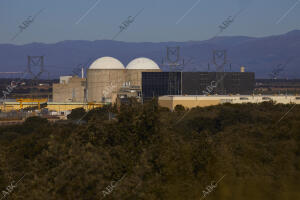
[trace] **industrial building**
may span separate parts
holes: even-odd
[[[179,95],[181,96],[160,96],[158,102],[160,106],[169,108],[170,110],[174,110],[174,109],[177,105],[181,105],[185,107],[186,108],[201,107],[212,106],[221,104],[226,103],[238,104],[247,103],[260,103],[268,101],[273,101],[276,103],[288,104],[292,103],[296,104],[300,104],[300,96],[294,96],[276,95],[278,96],[272,95],[265,96],[257,95],[219,95],[207,96],[203,95],[195,96],[183,96]]]
[[[292,94],[297,95],[295,94],[300,94],[300,80],[298,79],[256,79],[255,89],[255,93],[275,94]]]
[[[84,78],[66,77],[62,77],[61,82],[53,86],[53,97],[54,102],[90,102],[115,103],[117,98],[124,98],[134,96],[145,99],[167,95],[199,95],[206,91],[208,86],[215,84],[213,91],[209,91],[210,94],[252,94],[255,84],[255,76],[253,72],[227,72],[162,72],[159,66],[153,60],[146,58],[137,58],[131,61],[126,67],[118,60],[112,57],[103,57],[94,61],[87,70],[86,81]]]
[[[53,84],[53,102],[84,102],[85,100],[85,91],[86,79],[82,77],[83,78],[80,78],[76,76],[64,76],[60,77],[60,83],[57,84]]]
[[[142,88],[143,98],[147,99],[148,98],[157,97],[165,95],[203,95],[220,94],[218,95],[235,94],[248,95],[252,94],[254,89],[255,83],[255,74],[252,72],[162,72],[158,73],[142,73]]]
[[[141,96],[142,84],[142,72],[161,72],[161,70],[155,62],[147,58],[137,58],[131,61],[126,67],[118,60],[112,57],[103,57],[94,61],[87,70],[87,78],[72,77],[66,76],[60,78],[60,84],[53,84],[53,101],[62,103],[73,102],[91,102],[114,103],[118,96],[132,96],[131,92],[137,95],[135,96]]]

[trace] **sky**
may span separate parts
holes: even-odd
[[[55,43],[66,40],[111,40],[120,31],[120,27],[123,22],[127,20],[129,16],[134,16],[140,12],[115,39],[119,41],[132,42],[196,41],[207,40],[217,35],[220,31],[219,26],[229,17],[239,13],[234,19],[218,36],[244,36],[259,37],[283,34],[292,30],[300,30],[300,0],[50,0],[0,0],[0,44],[14,44],[21,45],[35,42],[48,43]],[[19,27],[27,18],[40,12],[40,14],[21,32]],[[19,32],[21,33],[14,39],[12,38]]]

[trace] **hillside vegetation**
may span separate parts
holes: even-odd
[[[93,110],[86,114],[83,110],[75,110],[69,117],[69,123],[50,123],[46,120],[36,117],[28,118],[24,124],[12,126],[0,127],[0,191],[4,190],[13,181],[17,182],[24,174],[25,176],[6,198],[21,200],[92,200],[97,199],[136,200],[199,200],[203,198],[211,200],[292,200],[300,199],[300,106],[286,105],[275,105],[271,103],[234,105],[230,104],[187,110],[178,105],[174,112],[158,106],[156,101],[149,102],[142,105],[131,99],[129,105],[124,105],[119,108],[113,107],[107,107]],[[109,121],[108,112],[114,113],[114,118]],[[85,115],[81,123],[74,123],[81,118]],[[212,189],[208,192],[208,186]]]

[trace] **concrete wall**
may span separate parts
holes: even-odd
[[[114,102],[121,87],[126,83],[130,83],[131,86],[139,86],[141,89],[142,83],[142,72],[160,72],[160,69],[140,70],[130,69],[132,70],[112,69],[88,69],[87,74],[87,94],[89,102],[102,102],[103,98],[104,98],[113,103]]]
[[[104,98],[112,98],[112,94],[117,92],[124,83],[126,82],[125,77],[126,70],[120,69],[88,69],[87,72],[87,94],[88,102],[102,102],[103,97]]]
[[[159,98],[159,102],[158,100],[159,106],[169,108],[171,110],[173,110],[175,106],[173,106],[173,102],[174,102],[172,98],[168,99],[163,99]]]
[[[53,101],[56,102],[84,102],[84,95],[85,83],[86,79],[83,79],[76,76],[73,77],[68,80],[68,83],[57,84],[53,84]]]
[[[220,100],[198,100],[194,101],[188,100],[174,100],[173,103],[173,110],[176,106],[177,105],[182,105],[187,108],[200,107],[212,106],[220,104]]]

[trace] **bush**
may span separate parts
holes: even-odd
[[[74,109],[70,112],[72,113],[68,115],[67,118],[67,119],[72,120],[78,120],[82,118],[86,113],[85,109],[83,108],[77,108],[75,109]]]
[[[176,105],[174,110],[176,111],[174,112],[184,112],[185,110],[184,106],[180,105]]]

